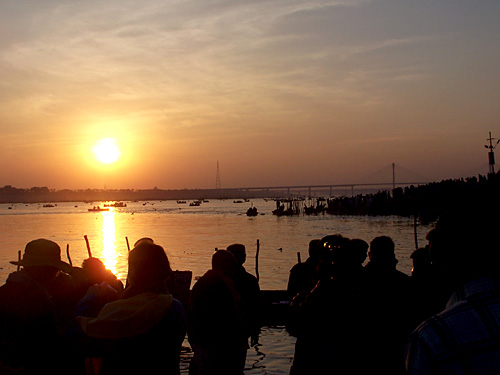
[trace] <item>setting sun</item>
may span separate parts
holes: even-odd
[[[118,146],[116,139],[112,138],[105,138],[98,141],[94,146],[92,150],[97,160],[104,164],[111,164],[119,160],[120,156],[121,156],[121,152]]]

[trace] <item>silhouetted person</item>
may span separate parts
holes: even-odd
[[[440,284],[437,279],[430,258],[429,245],[415,250],[411,253],[410,257],[413,263],[413,267],[411,273],[411,279],[415,295],[416,323],[417,325],[431,316],[443,310],[447,301],[447,297],[451,292],[442,291],[438,286]]]
[[[365,285],[365,309],[369,317],[369,323],[365,331],[366,359],[374,373],[395,374],[404,374],[404,351],[408,335],[415,326],[414,295],[412,285],[409,276],[396,269],[397,261],[395,254],[395,244],[389,236],[378,236],[371,241],[368,255],[369,261],[365,267],[364,281]]]
[[[363,265],[368,256],[369,244],[365,241],[356,237],[355,239],[350,239],[346,245],[349,250],[349,256],[353,256],[353,263],[357,264],[356,268],[358,272],[363,272]]]
[[[97,363],[101,374],[127,374],[152,373],[179,374],[180,351],[186,332],[186,318],[183,305],[171,295],[165,287],[171,270],[168,258],[163,248],[156,244],[145,241],[140,243],[129,252],[128,265],[128,278],[130,285],[123,293],[120,299],[116,300],[117,294],[115,289],[104,283],[92,286],[80,303],[75,314],[76,318],[68,337],[80,344],[80,348],[89,357],[98,357],[100,361],[92,361],[93,365]]]
[[[233,280],[237,267],[235,256],[226,250],[217,250],[212,257],[212,269],[207,271],[196,283],[192,288],[190,308],[188,318],[189,325],[188,332],[188,338],[194,353],[190,366],[190,374],[211,374],[238,375],[242,373],[244,369],[247,348],[248,344],[244,325],[239,306],[240,298]]]
[[[441,312],[422,323],[412,334],[409,341],[406,358],[408,374],[496,374],[500,373],[500,288],[498,265],[500,260],[498,238],[499,219],[497,213],[498,207],[489,202],[477,201],[474,207],[459,206],[456,210],[442,214],[433,231],[429,249],[433,268],[439,273],[447,288],[453,289],[446,308]]]
[[[234,255],[237,264],[234,279],[236,288],[241,298],[240,305],[241,312],[245,326],[246,335],[250,340],[250,344],[252,347],[258,344],[261,325],[262,298],[260,291],[260,287],[256,277],[248,272],[246,270],[243,265],[246,260],[246,250],[244,245],[236,243],[228,246],[226,250]]]
[[[65,327],[61,327],[60,315],[56,309],[49,288],[52,293],[59,293],[53,285],[61,271],[70,272],[72,267],[60,259],[60,248],[58,244],[46,239],[36,239],[26,245],[23,257],[20,261],[10,262],[23,268],[19,271],[11,273],[6,282],[0,289],[0,361],[3,365],[19,370],[23,370],[23,374],[63,373],[60,356],[64,355],[59,334]],[[64,289],[58,297],[63,297],[66,291],[66,284]]]
[[[287,288],[287,291],[291,299],[299,293],[306,290],[308,292],[314,288],[318,280],[318,272],[317,268],[320,261],[322,250],[320,247],[320,239],[314,239],[309,242],[308,251],[308,257],[305,262],[298,263],[293,266],[290,271]]]
[[[93,284],[100,284],[104,282],[114,288],[120,296],[124,289],[123,283],[109,270],[105,266],[99,258],[91,257],[84,260],[81,268],[73,267],[72,275],[78,275],[78,289],[82,298]]]
[[[350,373],[354,374],[361,373],[363,361],[359,359],[364,355],[360,352],[359,345],[364,311],[359,308],[362,296],[358,287],[359,252],[349,247],[349,239],[339,235],[324,237],[321,242],[324,248],[328,250],[328,258],[320,269],[321,273],[320,279],[314,288],[300,304],[296,318],[300,320],[298,324],[296,345],[293,363],[290,374],[317,374]]]

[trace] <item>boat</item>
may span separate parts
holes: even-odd
[[[315,203],[313,198],[309,196],[309,205],[306,204],[304,207],[304,214],[309,215],[315,214],[324,213],[326,209],[325,198],[319,197],[321,198],[316,198]]]
[[[276,209],[271,212],[277,216],[288,216],[297,215],[301,214],[302,209],[303,199],[297,198],[290,198],[286,199],[280,199],[276,200]]]
[[[52,204],[44,204],[43,207],[56,207]]]
[[[247,216],[256,216],[258,215],[258,211],[257,208],[252,206],[253,207],[248,208],[247,212],[246,213]]]
[[[201,205],[201,201],[199,200],[197,200],[192,202],[191,201],[190,206],[199,206]]]
[[[127,205],[125,203],[121,202],[116,202],[112,204],[104,204],[104,207],[127,207]]]
[[[233,203],[243,203],[243,200],[234,200]]]
[[[177,204],[185,204],[188,203],[184,200],[177,200]]]
[[[109,208],[102,208],[99,206],[94,206],[93,208],[89,208],[88,211],[90,212],[94,212],[109,211]]]

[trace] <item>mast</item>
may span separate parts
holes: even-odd
[[[491,132],[489,132],[489,138],[486,140],[489,141],[489,145],[485,145],[484,147],[488,149],[489,149],[488,155],[489,163],[489,174],[494,174],[495,172],[494,167],[495,163],[494,152],[495,147],[497,146],[500,141],[499,139],[493,146],[493,141],[497,139],[493,138],[492,137]]]

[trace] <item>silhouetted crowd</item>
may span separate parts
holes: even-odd
[[[372,194],[360,194],[351,197],[345,196],[327,199],[326,213],[341,215],[396,215],[406,217],[417,216],[422,222],[429,223],[434,221],[444,212],[456,205],[473,204],[486,195],[497,200],[500,189],[500,171],[482,176],[445,180],[416,186],[398,187],[390,191],[385,190]]]
[[[498,228],[500,223],[496,206],[461,205],[441,213],[439,220],[427,236],[428,244],[410,254],[414,265],[410,276],[397,270],[396,245],[388,235],[379,235],[369,242],[335,233],[309,242],[309,258],[290,269],[287,291],[291,301],[286,315],[286,330],[296,338],[295,352],[290,374],[500,374],[500,300]],[[86,259],[80,268],[61,261],[59,244],[46,239],[36,239],[26,245],[22,259],[10,262],[19,266],[0,288],[0,374],[179,374],[182,343],[187,336],[193,353],[189,368],[190,375],[220,374],[240,375],[244,372],[247,350],[258,343],[264,308],[258,280],[244,269],[246,254],[244,245],[235,243],[213,253],[211,267],[194,285],[189,295],[181,292],[164,249],[150,238],[145,237],[136,242],[128,257],[128,273],[125,286],[96,258]]]

